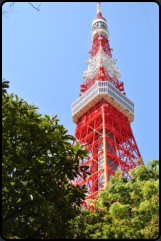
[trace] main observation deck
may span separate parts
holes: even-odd
[[[78,119],[96,104],[103,98],[109,103],[111,104],[128,118],[130,123],[134,120],[134,104],[129,98],[124,95],[109,82],[107,81],[96,81],[96,83],[72,104],[72,114],[73,122],[77,124]]]

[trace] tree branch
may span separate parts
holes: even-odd
[[[6,17],[7,18],[9,18],[5,15],[12,12],[16,12],[11,10],[13,9],[13,7],[15,3],[16,2],[12,2],[8,8],[6,10],[2,11],[2,15]],[[37,7],[36,7],[30,2],[28,2],[32,7],[38,11],[39,11],[39,6],[40,8],[41,4]]]
[[[4,11],[2,11],[2,15],[6,17],[7,18],[9,18],[5,15],[8,13],[12,12],[13,7],[15,2],[12,2],[8,8]]]
[[[39,11],[39,6],[40,8],[41,4],[37,7],[36,7],[30,2],[28,2],[32,7],[38,11]]]

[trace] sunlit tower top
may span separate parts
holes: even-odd
[[[111,51],[114,49],[110,47],[108,37],[109,39],[109,34],[108,27],[106,19],[102,17],[101,6],[99,1],[97,4],[97,15],[94,19],[92,23],[92,30],[91,34],[92,42],[92,47],[90,51],[89,50],[90,56],[90,60],[85,62],[88,64],[88,70],[84,71],[84,75],[83,78],[87,80],[86,81],[82,83],[80,96],[84,93],[94,84],[96,80],[103,81],[108,81],[113,85],[121,92],[125,95],[127,94],[124,92],[124,83],[120,80],[117,79],[122,77],[121,76],[118,67],[115,67],[116,62],[117,64],[117,59],[113,59]]]
[[[92,31],[91,35],[92,39],[92,41],[94,37],[99,33],[103,33],[108,40],[109,35],[107,23],[106,19],[102,17],[101,6],[99,1],[97,4],[97,15],[95,19],[93,20],[92,25]]]

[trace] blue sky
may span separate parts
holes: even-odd
[[[9,93],[13,92],[25,100],[29,103],[33,102],[38,107],[41,114],[57,114],[61,124],[73,135],[76,127],[72,120],[71,104],[79,97],[80,89],[80,85],[83,80],[83,71],[87,70],[86,60],[89,60],[89,51],[91,47],[91,25],[93,20],[96,16],[97,2],[43,2],[40,7],[40,11],[36,11],[27,3],[23,3],[16,2],[12,13],[5,15],[9,18],[2,17],[2,77],[10,81]],[[150,160],[159,159],[159,6],[154,2],[101,2],[102,15],[107,21],[109,33],[109,45],[114,49],[112,53],[113,58],[117,58],[117,63],[115,66],[119,67],[121,79],[124,83],[126,95],[135,103],[135,112],[134,121],[131,125],[137,144],[145,164]],[[8,7],[10,3],[6,3],[2,6],[4,10]],[[36,8],[40,3],[33,3]]]

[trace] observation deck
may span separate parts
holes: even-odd
[[[96,104],[103,98],[104,99],[109,103],[111,104],[128,118],[130,123],[134,120],[134,104],[128,97],[123,94],[110,83],[111,82],[105,81],[96,81],[96,83],[74,102],[72,104],[72,116],[73,122],[77,124],[78,119],[83,115]]]

